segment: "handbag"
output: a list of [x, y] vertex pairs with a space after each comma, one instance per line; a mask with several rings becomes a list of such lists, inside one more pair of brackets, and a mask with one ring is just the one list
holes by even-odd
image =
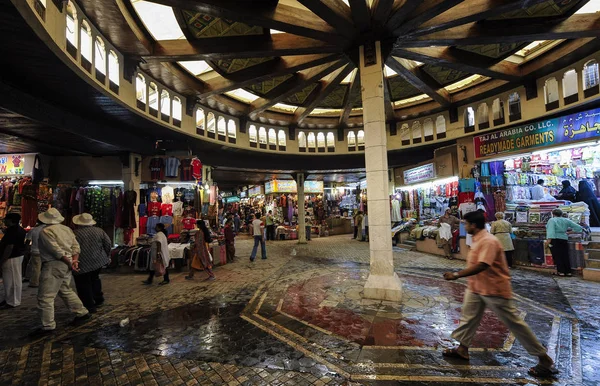
[[194, 269], [199, 270], [203, 270], [204, 267], [203, 266], [199, 257], [197, 253], [193, 255], [191, 266]]
[[156, 258], [154, 262], [154, 266], [155, 276], [157, 276], [155, 277], [164, 276], [166, 272], [166, 268], [163, 261], [162, 257], [162, 253], [158, 252]]
[[44, 179], [44, 174], [42, 164], [39, 155], [35, 155], [34, 163], [32, 173], [32, 182], [35, 184], [42, 182]]

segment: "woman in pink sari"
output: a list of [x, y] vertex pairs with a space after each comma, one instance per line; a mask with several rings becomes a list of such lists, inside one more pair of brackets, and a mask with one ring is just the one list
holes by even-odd
[[215, 276], [212, 270], [213, 263], [209, 253], [208, 245], [211, 241], [211, 237], [210, 232], [206, 226], [204, 220], [198, 220], [197, 225], [200, 230], [196, 234], [193, 257], [190, 262], [188, 275], [184, 278], [187, 280], [193, 280], [194, 276], [195, 270], [203, 269], [207, 272], [208, 276], [207, 280], [216, 280]]

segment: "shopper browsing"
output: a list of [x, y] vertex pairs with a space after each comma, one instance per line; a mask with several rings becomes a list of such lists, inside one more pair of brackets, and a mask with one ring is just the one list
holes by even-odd
[[9, 309], [17, 307], [21, 304], [22, 286], [22, 267], [25, 250], [25, 242], [26, 232], [19, 224], [22, 217], [16, 213], [8, 213], [4, 220], [6, 227], [3, 238], [0, 241], [0, 264], [4, 288], [4, 299], [0, 304], [0, 309]]
[[562, 210], [557, 208], [552, 211], [553, 216], [548, 222], [546, 226], [546, 232], [547, 238], [546, 243], [549, 247], [557, 270], [554, 274], [560, 276], [572, 276], [569, 254], [568, 241], [568, 235], [567, 231], [571, 229], [576, 232], [582, 232], [582, 227], [568, 218], [564, 218]]
[[260, 242], [261, 250], [261, 256], [263, 260], [267, 258], [265, 242], [263, 235], [264, 231], [264, 224], [259, 217], [261, 215], [257, 212], [254, 216], [254, 219], [251, 224], [252, 233], [254, 238], [254, 244], [250, 259], [251, 262], [254, 262], [257, 253], [257, 249]]

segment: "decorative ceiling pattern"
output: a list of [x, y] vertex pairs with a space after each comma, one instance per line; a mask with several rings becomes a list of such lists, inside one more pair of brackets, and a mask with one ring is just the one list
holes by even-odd
[[[348, 95], [351, 84], [338, 75], [341, 68], [354, 69], [358, 67], [359, 47], [364, 44], [362, 31], [374, 31], [374, 40], [381, 42], [384, 62], [391, 66], [396, 74], [387, 78], [386, 119], [391, 120], [468, 103], [478, 95], [470, 89], [497, 80], [507, 81], [516, 86], [535, 71], [547, 72], [570, 52], [565, 46], [580, 44], [587, 38], [595, 38], [593, 45], [600, 45], [600, 24], [596, 15], [575, 13], [589, 1], [583, 0], [440, 1], [436, 0], [412, 1], [389, 1], [301, 0], [272, 1], [196, 0], [189, 3], [183, 0], [146, 0], [171, 7], [184, 34], [193, 43], [188, 46], [165, 41], [161, 55], [141, 55], [144, 60], [171, 61], [204, 60], [217, 71], [201, 80], [208, 86], [188, 85], [197, 92], [189, 96], [224, 106], [242, 115], [305, 127], [310, 124], [315, 109], [339, 109], [339, 118], [329, 120], [335, 125], [347, 126], [349, 110], [362, 105], [360, 88], [354, 88], [352, 94]], [[524, 63], [539, 59], [541, 65], [527, 67], [505, 59], [532, 42], [560, 40], [562, 44], [546, 44], [532, 56], [522, 54]], [[235, 83], [248, 92], [263, 100], [254, 103], [231, 99], [225, 94], [233, 89]], [[279, 103], [305, 107], [301, 113], [270, 109]], [[480, 75], [483, 81], [476, 83], [460, 82], [473, 75]], [[563, 50], [559, 55], [537, 55], [541, 50]], [[413, 103], [394, 103], [422, 95]], [[193, 11], [182, 9], [191, 3], [195, 5]], [[390, 65], [389, 56], [397, 58]], [[290, 96], [290, 90], [301, 90]], [[361, 79], [359, 70], [354, 79]], [[324, 122], [327, 118], [320, 117], [318, 122]]]
[[232, 36], [263, 35], [263, 28], [256, 26], [252, 26], [231, 20], [211, 16], [206, 14], [198, 13], [191, 11], [183, 10], [181, 11], [187, 27], [192, 35], [197, 39]]

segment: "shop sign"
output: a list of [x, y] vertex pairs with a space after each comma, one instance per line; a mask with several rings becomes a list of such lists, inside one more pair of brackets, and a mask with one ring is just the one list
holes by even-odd
[[425, 165], [410, 169], [404, 171], [404, 184], [407, 185], [435, 178], [435, 170], [433, 162]]
[[292, 180], [277, 180], [273, 181], [274, 185], [274, 192], [277, 193], [296, 193], [297, 191], [297, 186], [296, 181]]
[[249, 197], [255, 197], [263, 194], [263, 187], [261, 186], [256, 186], [249, 189]]
[[275, 193], [275, 189], [276, 181], [270, 181], [266, 183], [265, 184], [265, 194]]
[[[265, 183], [265, 194], [274, 193], [297, 193], [297, 185], [296, 181], [292, 180], [275, 180]], [[304, 189], [305, 193], [323, 193], [324, 187], [323, 181], [304, 181]]]
[[231, 196], [233, 197], [228, 197], [224, 199], [226, 203], [233, 203], [240, 202], [240, 197], [236, 196]]
[[305, 193], [323, 193], [324, 189], [323, 181], [305, 181], [304, 183], [304, 187]]
[[520, 151], [540, 147], [544, 147], [600, 137], [600, 108], [539, 122], [485, 134], [474, 137], [475, 158], [479, 158], [494, 155]]
[[233, 193], [231, 192], [223, 192], [222, 191], [221, 196], [225, 198], [226, 197], [232, 197], [233, 195]]
[[242, 191], [240, 194], [241, 199], [242, 198], [246, 198], [247, 197], [247, 193], [246, 191]]
[[0, 175], [20, 175], [24, 174], [24, 159], [25, 161], [24, 155], [16, 154], [12, 155], [0, 155]]

